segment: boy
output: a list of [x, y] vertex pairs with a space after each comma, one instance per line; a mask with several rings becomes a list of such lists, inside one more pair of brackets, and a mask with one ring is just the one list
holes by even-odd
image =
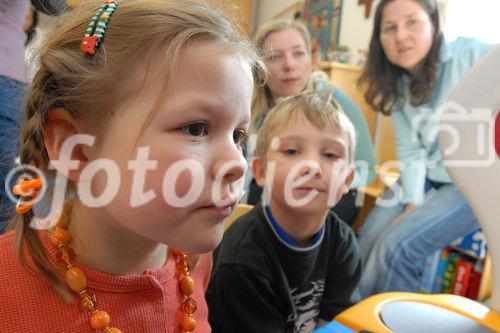
[[209, 318], [214, 332], [311, 332], [314, 328], [332, 320], [334, 316], [349, 306], [351, 294], [358, 282], [361, 271], [361, 255], [354, 234], [350, 228], [329, 211], [348, 190], [354, 176], [353, 158], [355, 146], [355, 132], [352, 124], [329, 93], [305, 92], [297, 96], [284, 99], [270, 111], [263, 123], [257, 139], [256, 156], [252, 162], [252, 169], [258, 184], [264, 188], [262, 203], [236, 221], [225, 233], [222, 242], [215, 255], [214, 272], [206, 294], [209, 307]]

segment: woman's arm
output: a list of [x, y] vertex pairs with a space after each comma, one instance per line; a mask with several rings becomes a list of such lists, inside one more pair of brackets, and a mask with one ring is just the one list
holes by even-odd
[[401, 199], [401, 204], [418, 204], [423, 198], [426, 173], [426, 167], [422, 158], [425, 154], [425, 150], [422, 146], [416, 129], [412, 129], [412, 125], [403, 111], [394, 111], [391, 115], [396, 142], [396, 149], [398, 159], [401, 163], [399, 170], [400, 174], [400, 181], [403, 191]]

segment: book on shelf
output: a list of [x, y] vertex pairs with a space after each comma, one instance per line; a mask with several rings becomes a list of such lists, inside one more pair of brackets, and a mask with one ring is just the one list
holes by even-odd
[[475, 300], [480, 297], [483, 272], [484, 258], [486, 257], [487, 247], [484, 234], [480, 229], [458, 239], [453, 242], [445, 249], [435, 252], [426, 259], [420, 281], [419, 292], [428, 293], [447, 293], [459, 295]]
[[483, 262], [481, 261], [477, 261], [473, 268], [469, 281], [469, 286], [466, 295], [466, 297], [473, 300], [477, 300], [481, 282], [482, 281], [483, 267]]
[[433, 292], [436, 293], [442, 293], [443, 291], [443, 281], [447, 266], [448, 262], [448, 249], [443, 249], [440, 254], [436, 275]]
[[453, 294], [462, 296], [466, 296], [469, 285], [469, 281], [473, 267], [472, 263], [466, 259], [460, 258], [456, 264], [455, 275], [453, 282], [452, 289]]
[[457, 264], [461, 257], [457, 252], [453, 252], [451, 250], [448, 254], [448, 261], [444, 275], [442, 283], [442, 292], [445, 293], [452, 293], [453, 283], [455, 276], [456, 268]]
[[484, 259], [487, 249], [485, 236], [483, 232], [479, 229], [463, 237], [461, 237], [456, 240], [452, 242], [450, 246], [460, 252], [462, 252], [474, 258], [480, 259]]

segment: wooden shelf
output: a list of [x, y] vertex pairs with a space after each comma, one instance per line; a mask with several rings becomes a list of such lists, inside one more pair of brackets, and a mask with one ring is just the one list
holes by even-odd
[[488, 254], [484, 260], [483, 274], [482, 274], [480, 286], [478, 293], [478, 297], [477, 300], [479, 301], [483, 301], [485, 300], [491, 296], [493, 280], [492, 275], [492, 269], [491, 258]]

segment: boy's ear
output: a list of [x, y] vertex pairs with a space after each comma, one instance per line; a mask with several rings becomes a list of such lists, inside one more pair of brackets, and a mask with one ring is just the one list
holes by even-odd
[[[72, 136], [81, 133], [79, 122], [73, 117], [69, 111], [63, 108], [56, 108], [49, 111], [47, 123], [44, 132], [44, 143], [50, 159], [52, 161], [61, 160], [61, 149], [65, 141]], [[79, 162], [77, 168], [66, 168], [60, 164], [55, 165], [56, 169], [68, 178], [74, 182], [78, 181], [81, 172], [88, 163], [88, 159], [83, 148], [82, 143], [74, 147], [71, 152], [71, 160]]]
[[252, 160], [251, 164], [252, 172], [256, 181], [259, 186], [264, 187], [265, 187], [266, 183], [266, 163], [259, 157], [254, 157]]
[[345, 185], [343, 193], [346, 194], [349, 190], [352, 183], [355, 177], [355, 171], [356, 171], [353, 165], [352, 165], [348, 168], [350, 169], [345, 180], [344, 187]]

